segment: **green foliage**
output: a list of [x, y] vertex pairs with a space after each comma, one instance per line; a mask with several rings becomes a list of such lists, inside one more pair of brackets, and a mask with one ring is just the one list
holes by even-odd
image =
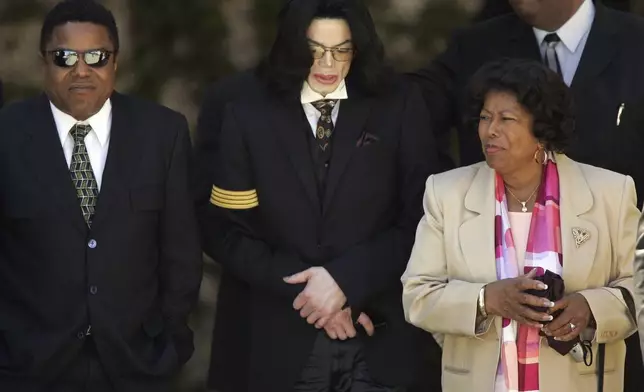
[[0, 7], [0, 24], [4, 25], [18, 22], [46, 13], [47, 7], [37, 0], [2, 0], [3, 4]]
[[217, 1], [203, 0], [178, 1], [173, 0], [138, 0], [130, 2], [130, 20], [132, 55], [126, 71], [135, 75], [130, 92], [152, 99], [157, 99], [165, 82], [174, 78], [180, 78], [188, 83], [196, 100], [201, 90], [201, 84], [214, 80], [223, 73], [230, 71], [230, 65], [223, 53], [223, 46], [226, 29], [221, 17]]

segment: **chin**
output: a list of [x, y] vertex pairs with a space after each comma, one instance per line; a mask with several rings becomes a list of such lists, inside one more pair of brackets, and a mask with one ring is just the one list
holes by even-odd
[[309, 81], [309, 84], [312, 90], [322, 95], [326, 95], [336, 90], [339, 85], [339, 83], [337, 83], [333, 85], [326, 85], [320, 84], [314, 81]]

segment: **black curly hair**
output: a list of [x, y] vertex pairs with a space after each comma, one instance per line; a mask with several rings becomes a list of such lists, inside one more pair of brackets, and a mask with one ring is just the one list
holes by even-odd
[[510, 93], [514, 95], [519, 103], [533, 116], [533, 127], [532, 132], [535, 137], [544, 147], [548, 151], [563, 153], [573, 140], [575, 128], [574, 106], [572, 96], [569, 89], [560, 76], [542, 64], [533, 60], [511, 59], [504, 59], [484, 64], [471, 79], [465, 119], [468, 126], [478, 125], [479, 115], [487, 95], [490, 91], [497, 91]]

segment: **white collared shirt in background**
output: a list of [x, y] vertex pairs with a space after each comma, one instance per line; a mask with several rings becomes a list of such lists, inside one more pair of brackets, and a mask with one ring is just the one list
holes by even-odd
[[542, 58], [544, 59], [547, 45], [544, 41], [546, 34], [556, 33], [562, 41], [555, 48], [559, 61], [564, 82], [570, 87], [581, 59], [595, 16], [596, 11], [595, 6], [592, 0], [585, 0], [573, 16], [562, 26], [557, 30], [553, 32], [545, 31], [532, 27], [539, 46]]

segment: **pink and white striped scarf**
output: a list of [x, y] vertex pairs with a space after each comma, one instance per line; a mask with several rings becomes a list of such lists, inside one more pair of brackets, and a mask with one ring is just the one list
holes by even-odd
[[[563, 266], [560, 226], [559, 204], [560, 200], [558, 172], [554, 157], [550, 155], [544, 168], [541, 185], [534, 205], [525, 255], [524, 269], [521, 274], [525, 274], [536, 268], [539, 277], [547, 270], [561, 275]], [[501, 357], [496, 378], [504, 379], [507, 392], [539, 392], [539, 356], [540, 342], [539, 329], [521, 325], [509, 319], [503, 319]], [[514, 278], [520, 275], [514, 242], [510, 225], [504, 181], [497, 172], [495, 183], [496, 207], [495, 232], [495, 248], [497, 275], [498, 279]]]

